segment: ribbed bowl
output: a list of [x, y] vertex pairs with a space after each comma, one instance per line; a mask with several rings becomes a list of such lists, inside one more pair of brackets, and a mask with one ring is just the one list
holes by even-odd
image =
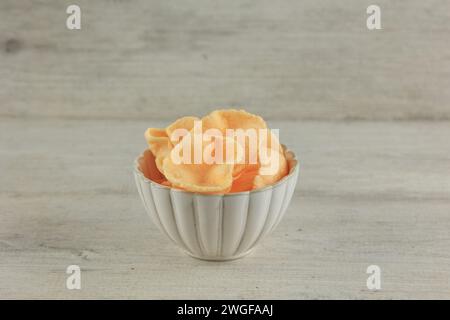
[[139, 168], [139, 159], [142, 155], [135, 161], [134, 174], [138, 190], [147, 212], [160, 230], [170, 239], [188, 254], [199, 259], [212, 260], [229, 260], [242, 257], [249, 253], [261, 240], [271, 233], [281, 220], [289, 204], [295, 189], [299, 170], [299, 164], [293, 157], [293, 152], [286, 151], [291, 153], [290, 171], [288, 175], [278, 182], [270, 186], [252, 191], [218, 195], [208, 195], [189, 192], [164, 186], [147, 179]]

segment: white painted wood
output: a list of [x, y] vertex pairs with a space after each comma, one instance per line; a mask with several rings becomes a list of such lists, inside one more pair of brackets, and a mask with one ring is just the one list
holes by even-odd
[[205, 0], [162, 1], [158, 0], [98, 1], [76, 0], [82, 11], [82, 30], [68, 31], [65, 25], [67, 1], [6, 0], [0, 2], [0, 116], [50, 117], [74, 119], [174, 119], [183, 114], [199, 115], [220, 106], [244, 106], [266, 118], [282, 120], [311, 119], [352, 119], [405, 120], [450, 119], [450, 68], [449, 23], [450, 1], [434, 0], [426, 1], [416, 0], [402, 1], [376, 0], [382, 11], [382, 31], [369, 31], [366, 26], [366, 7], [374, 2], [355, 0], [340, 1], [328, 0], [260, 0], [256, 5], [254, 1], [230, 0], [215, 1]]
[[[450, 90], [449, 1], [376, 1], [382, 11], [382, 31], [368, 31], [365, 25], [367, 1], [302, 0], [222, 1], [195, 0], [175, 1], [138, 0], [122, 1], [77, 1], [82, 10], [82, 31], [70, 31], [65, 28], [66, 2], [58, 1], [0, 1], [0, 298], [374, 298], [450, 298], [450, 159], [448, 138], [450, 134]], [[132, 161], [145, 147], [143, 132], [149, 126], [163, 125], [182, 115], [201, 115], [219, 106], [240, 105], [269, 119], [272, 127], [281, 128], [281, 140], [295, 150], [301, 161], [300, 179], [290, 207], [277, 229], [248, 258], [220, 264], [196, 260], [181, 253], [150, 221], [139, 198], [132, 174]], [[65, 268], [74, 263], [82, 268], [82, 291], [65, 289]], [[375, 263], [382, 269], [382, 291], [371, 292], [366, 289], [366, 268]]]
[[[271, 122], [272, 127], [281, 128], [281, 140], [295, 150], [301, 161], [300, 179], [290, 207], [277, 229], [248, 258], [222, 263], [200, 261], [184, 255], [153, 225], [144, 210], [132, 176], [132, 161], [145, 146], [143, 132], [149, 126], [164, 124], [150, 121], [32, 119], [16, 119], [2, 118], [0, 124], [0, 298], [375, 298], [450, 298], [450, 178], [448, 144], [449, 122]], [[78, 291], [65, 289], [66, 266], [77, 263], [82, 268], [82, 289]], [[382, 291], [370, 292], [366, 287], [366, 267], [372, 264], [380, 265], [382, 272]]]

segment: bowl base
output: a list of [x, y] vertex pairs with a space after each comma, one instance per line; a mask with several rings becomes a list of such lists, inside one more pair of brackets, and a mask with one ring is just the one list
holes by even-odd
[[245, 252], [234, 256], [227, 257], [223, 257], [219, 256], [217, 257], [211, 256], [213, 257], [207, 256], [199, 256], [183, 250], [183, 252], [184, 252], [191, 257], [201, 260], [208, 261], [219, 262], [236, 260], [244, 257], [251, 253], [254, 250], [252, 249], [249, 250]]

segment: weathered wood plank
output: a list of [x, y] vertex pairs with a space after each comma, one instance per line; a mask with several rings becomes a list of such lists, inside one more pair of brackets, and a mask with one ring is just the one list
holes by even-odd
[[68, 31], [65, 26], [65, 2], [55, 1], [1, 1], [0, 6], [0, 117], [50, 117], [76, 119], [96, 118], [101, 119], [172, 119], [186, 113], [200, 114], [220, 106], [243, 106], [270, 119], [383, 119], [420, 120], [450, 119], [450, 48], [448, 44], [450, 1], [413, 1], [408, 2], [376, 1], [382, 8], [382, 31], [369, 31], [366, 27], [366, 8], [371, 2], [354, 0], [342, 2], [309, 0], [263, 1], [180, 1], [76, 1], [82, 8], [82, 31]]
[[[282, 128], [281, 138], [299, 154], [302, 166], [298, 188], [286, 215], [279, 227], [251, 256], [231, 262], [214, 263], [195, 260], [181, 253], [159, 232], [146, 215], [136, 191], [131, 173], [131, 164], [135, 155], [145, 147], [142, 135], [145, 127], [163, 124], [148, 121], [89, 121], [50, 119], [1, 119], [0, 124], [0, 204], [0, 298], [389, 298], [449, 298], [450, 260], [450, 184], [448, 141], [450, 127], [448, 122], [416, 122], [406, 123], [372, 122], [335, 123], [315, 122], [271, 122], [272, 127]], [[82, 267], [82, 291], [66, 290], [65, 285], [65, 267], [76, 263]], [[374, 293], [367, 290], [365, 269], [372, 263], [382, 268], [382, 290]]]

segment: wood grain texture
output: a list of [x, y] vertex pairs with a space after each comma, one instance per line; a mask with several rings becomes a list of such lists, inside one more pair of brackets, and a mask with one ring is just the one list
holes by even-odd
[[[377, 1], [382, 9], [382, 31], [367, 31], [366, 8], [373, 1], [291, 0], [233, 1], [77, 0], [82, 9], [82, 31], [70, 31], [65, 28], [66, 7], [74, 1], [5, 1], [0, 3], [0, 298], [206, 298], [352, 298], [450, 298], [450, 157], [447, 139], [450, 135], [450, 44], [450, 2], [445, 0]], [[184, 115], [201, 115], [220, 106], [242, 106], [269, 119], [272, 127], [281, 129], [281, 140], [297, 152], [302, 165], [298, 187], [285, 217], [274, 233], [248, 258], [224, 263], [203, 262], [183, 255], [159, 232], [146, 215], [135, 188], [131, 168], [135, 156], [145, 148], [143, 131]], [[372, 292], [366, 289], [366, 268], [373, 263], [382, 268], [382, 291]], [[82, 291], [66, 290], [66, 266], [77, 263], [82, 269]]]
[[[369, 299], [394, 298], [450, 298], [450, 178], [448, 144], [450, 126], [448, 122], [301, 122], [271, 122], [272, 127], [282, 128], [281, 137], [300, 157], [302, 168], [296, 192], [284, 219], [274, 233], [246, 258], [230, 262], [220, 263], [199, 261], [183, 254], [154, 226], [146, 215], [134, 185], [131, 168], [134, 157], [145, 147], [143, 132], [146, 127], [165, 124], [148, 121], [32, 119], [2, 119], [0, 123], [0, 177], [0, 298], [238, 298], [365, 298]], [[65, 289], [65, 267], [76, 263], [82, 268], [82, 290]], [[380, 265], [382, 272], [382, 290], [373, 293], [366, 288], [366, 267], [372, 264]]]
[[0, 117], [48, 117], [74, 119], [172, 119], [183, 114], [200, 114], [220, 106], [245, 106], [269, 119], [287, 120], [306, 119], [344, 120], [348, 119], [379, 120], [421, 120], [450, 119], [450, 49], [448, 38], [450, 31], [450, 2], [445, 0], [377, 1], [382, 9], [382, 31], [369, 31], [366, 27], [366, 7], [374, 1], [291, 0], [275, 1], [213, 1], [203, 0], [173, 1], [142, 0], [122, 1], [76, 1], [82, 7], [82, 31], [68, 31], [65, 26], [65, 10], [70, 1], [7, 1], [0, 1]]

